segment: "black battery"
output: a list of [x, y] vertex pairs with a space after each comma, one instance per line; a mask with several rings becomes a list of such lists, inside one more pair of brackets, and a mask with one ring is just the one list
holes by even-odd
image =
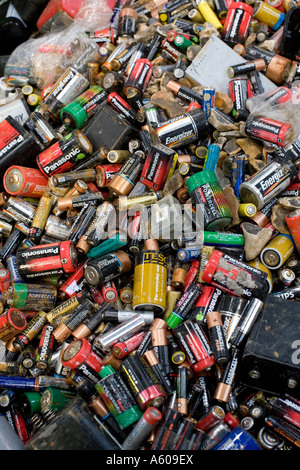
[[32, 168], [36, 168], [37, 166], [34, 158], [40, 149], [33, 136], [26, 130], [11, 116], [7, 116], [7, 118], [0, 122], [0, 183], [1, 191], [4, 191], [3, 182], [3, 177], [6, 170], [13, 165], [18, 165]]

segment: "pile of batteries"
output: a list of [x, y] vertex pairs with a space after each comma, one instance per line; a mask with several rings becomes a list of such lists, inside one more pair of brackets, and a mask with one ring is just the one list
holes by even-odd
[[[293, 0], [248, 1], [142, 0], [124, 1], [114, 7], [110, 28], [86, 33], [96, 44], [97, 58], [86, 63], [87, 54], [64, 72], [55, 84], [42, 90], [11, 67], [2, 81], [2, 94], [17, 91], [15, 99], [2, 106], [7, 113], [0, 123], [1, 212], [0, 287], [1, 292], [0, 339], [0, 410], [9, 427], [0, 440], [7, 448], [21, 449], [65, 410], [78, 395], [87, 402], [92, 416], [99, 418], [114, 444], [125, 450], [296, 449], [300, 446], [300, 397], [297, 381], [291, 377], [281, 394], [272, 389], [253, 388], [240, 379], [244, 350], [264, 311], [266, 299], [272, 296], [294, 305], [300, 297], [300, 207], [298, 173], [300, 150], [297, 113], [287, 122], [254, 113], [248, 104], [252, 96], [273, 106], [299, 103], [299, 8]], [[227, 78], [227, 91], [202, 82], [205, 47], [217, 39], [233, 56], [214, 66]], [[12, 114], [21, 94], [30, 106], [30, 114], [21, 122]], [[214, 69], [206, 69], [203, 74], [214, 76]]]

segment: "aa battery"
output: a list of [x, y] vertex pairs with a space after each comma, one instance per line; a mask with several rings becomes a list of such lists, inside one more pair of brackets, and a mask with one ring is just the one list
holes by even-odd
[[95, 346], [104, 351], [110, 351], [111, 349], [117, 342], [126, 340], [128, 338], [141, 331], [145, 326], [145, 322], [143, 317], [139, 315], [136, 315], [114, 327], [106, 333], [102, 333], [96, 337], [94, 342]]
[[222, 365], [226, 364], [230, 360], [230, 356], [228, 348], [225, 337], [222, 318], [220, 313], [215, 311], [216, 312], [209, 312], [206, 317], [210, 341], [211, 346], [216, 363]]
[[[262, 298], [266, 292], [268, 288], [266, 280], [267, 274], [218, 250], [216, 249], [208, 261], [203, 273], [202, 279], [213, 286], [217, 287], [229, 294], [245, 298], [250, 298], [253, 296], [258, 298]], [[222, 273], [221, 277], [218, 273]]]
[[162, 414], [158, 409], [153, 407], [149, 407], [143, 414], [142, 418], [137, 422], [134, 428], [128, 435], [122, 444], [122, 449], [127, 450], [135, 450], [139, 448], [141, 444], [148, 436], [155, 427], [157, 425], [158, 425], [162, 418]]
[[17, 221], [21, 221], [27, 224], [31, 224], [35, 213], [35, 207], [28, 202], [24, 201], [19, 197], [11, 196], [7, 201], [4, 208], [4, 214], [6, 214], [14, 220]]
[[63, 343], [82, 322], [84, 320], [92, 313], [94, 309], [94, 305], [89, 299], [85, 299], [75, 310], [71, 315], [56, 328], [53, 335], [57, 342]]
[[72, 169], [77, 162], [88, 156], [92, 155], [93, 150], [92, 145], [86, 136], [79, 130], [75, 130], [70, 133], [41, 153], [37, 157], [37, 164], [41, 172], [48, 177], [58, 173], [62, 173]]
[[72, 242], [66, 241], [57, 243], [36, 246], [18, 250], [16, 254], [16, 261], [18, 270], [21, 276], [24, 280], [37, 279], [55, 274], [69, 273], [74, 272], [77, 266], [77, 254]]
[[187, 320], [174, 329], [174, 334], [186, 355], [186, 357], [193, 370], [196, 374], [204, 370], [210, 369], [215, 362], [212, 354], [212, 350], [208, 339], [204, 331], [197, 320]]
[[62, 121], [66, 126], [68, 128], [72, 130], [75, 129], [80, 129], [86, 125], [88, 121], [96, 112], [99, 108], [107, 99], [107, 93], [100, 86], [94, 85], [87, 90], [79, 96], [73, 101], [62, 108], [60, 112], [60, 117]]
[[89, 87], [89, 83], [87, 79], [73, 67], [69, 67], [61, 76], [56, 82], [44, 99], [44, 105], [49, 113], [58, 119], [59, 112], [63, 106], [71, 102]]
[[43, 370], [47, 368], [50, 364], [52, 352], [54, 347], [54, 338], [53, 334], [54, 328], [51, 324], [47, 324], [43, 327], [35, 359], [35, 363], [37, 368]]
[[214, 395], [214, 399], [226, 403], [229, 401], [229, 396], [233, 388], [234, 381], [237, 373], [237, 369], [239, 364], [240, 353], [240, 349], [233, 349], [232, 355], [230, 360], [224, 370], [222, 376], [219, 381], [215, 390]]
[[23, 311], [36, 311], [42, 309], [47, 312], [48, 312], [54, 308], [57, 298], [57, 290], [55, 286], [43, 284], [13, 283], [8, 289], [8, 290], [2, 293], [2, 298], [6, 301], [10, 308], [17, 308]]
[[183, 99], [189, 102], [195, 102], [201, 105], [202, 105], [203, 100], [202, 96], [198, 93], [172, 80], [170, 80], [167, 84], [166, 88], [173, 93], [178, 97]]
[[130, 354], [131, 352], [135, 351], [142, 342], [146, 334], [143, 330], [124, 341], [117, 342], [112, 348], [112, 351], [115, 357], [119, 358], [123, 358]]
[[149, 60], [144, 58], [141, 58], [136, 60], [124, 84], [123, 90], [126, 96], [133, 90], [137, 90], [140, 95], [142, 95], [147, 87], [151, 78], [153, 65]]
[[162, 144], [168, 147], [175, 148], [182, 146], [183, 141], [185, 145], [195, 141], [202, 136], [206, 136], [209, 132], [210, 126], [206, 117], [205, 113], [196, 109], [178, 116], [167, 121], [162, 122], [156, 130], [159, 139]]
[[30, 197], [41, 197], [46, 189], [48, 180], [39, 170], [32, 168], [24, 167], [16, 165], [12, 165], [5, 173], [3, 179], [4, 187], [8, 194], [13, 196]]
[[114, 278], [119, 276], [120, 274], [128, 272], [131, 267], [131, 261], [128, 255], [123, 251], [119, 250], [114, 253], [106, 255], [97, 259], [88, 261], [84, 271], [85, 278], [88, 283], [93, 286], [109, 281]]
[[139, 406], [142, 411], [152, 406], [159, 407], [166, 400], [166, 393], [162, 386], [148, 364], [145, 358], [140, 356], [135, 355], [127, 358], [122, 363], [119, 370], [121, 376], [125, 381]]
[[[187, 183], [187, 187], [194, 205], [203, 205], [204, 229], [215, 231], [220, 230], [226, 226], [231, 222], [232, 218], [230, 210], [222, 189], [214, 172], [212, 171], [202, 171], [188, 178]], [[203, 221], [200, 221], [202, 227]]]
[[25, 329], [27, 325], [27, 321], [25, 316], [22, 312], [15, 308], [11, 308], [6, 311], [0, 315], [0, 341], [6, 342], [13, 338], [17, 334]]
[[231, 338], [235, 334], [237, 326], [245, 308], [247, 304], [247, 300], [241, 298], [228, 295], [225, 295], [221, 304], [219, 311], [221, 315], [223, 325], [224, 333], [227, 345], [229, 348], [229, 342]]
[[239, 198], [239, 189], [242, 183], [244, 182], [245, 178], [245, 173], [246, 159], [245, 155], [237, 155], [233, 158], [232, 167], [231, 180], [235, 195]]
[[169, 375], [167, 375], [166, 371], [162, 364], [159, 360], [156, 354], [153, 349], [150, 349], [145, 352], [143, 356], [147, 361], [154, 374], [157, 378], [159, 382], [163, 387], [167, 394], [173, 393], [174, 389], [172, 385], [170, 380]]
[[215, 405], [211, 407], [211, 408], [204, 416], [200, 418], [196, 425], [196, 429], [200, 429], [203, 431], [207, 432], [214, 428], [217, 425], [225, 418], [225, 413], [222, 407], [218, 405]]
[[96, 389], [104, 403], [110, 411], [122, 430], [130, 426], [141, 418], [143, 414], [139, 407], [132, 396], [127, 385], [119, 373], [114, 371], [114, 369], [110, 366], [106, 366], [100, 373], [100, 379], [96, 385]]
[[133, 188], [140, 176], [141, 171], [143, 166], [143, 157], [137, 153], [132, 154], [118, 172], [112, 179], [108, 184], [108, 189], [116, 196], [125, 196], [129, 194]]
[[102, 320], [106, 322], [121, 323], [126, 321], [137, 315], [141, 316], [144, 320], [145, 324], [147, 326], [152, 324], [154, 319], [154, 312], [149, 310], [149, 311], [127, 310], [113, 310], [107, 309], [109, 310], [104, 311], [102, 315]]
[[237, 120], [246, 120], [250, 112], [246, 108], [246, 101], [253, 96], [250, 80], [245, 77], [238, 77], [233, 79], [229, 83], [229, 94], [234, 104], [234, 118]]
[[229, 66], [227, 70], [227, 73], [230, 78], [236, 77], [238, 75], [242, 74], [246, 74], [252, 71], [260, 71], [265, 69], [266, 67], [266, 62], [262, 59], [255, 59], [257, 60], [250, 61], [240, 64]]
[[193, 310], [202, 291], [202, 286], [198, 283], [191, 285], [191, 287], [185, 291], [181, 297], [178, 301], [175, 308], [168, 317], [166, 322], [169, 328], [174, 328], [186, 319], [187, 319], [189, 315]]
[[29, 322], [24, 330], [16, 335], [13, 341], [13, 345], [16, 349], [20, 351], [24, 350], [29, 343], [38, 335], [39, 331], [41, 331], [47, 320], [46, 316], [46, 312], [42, 311], [38, 311], [34, 316]]
[[236, 327], [236, 333], [230, 340], [230, 344], [239, 350], [243, 346], [250, 333], [252, 328], [262, 309], [264, 304], [260, 299], [256, 298], [252, 298], [249, 302], [244, 311]]

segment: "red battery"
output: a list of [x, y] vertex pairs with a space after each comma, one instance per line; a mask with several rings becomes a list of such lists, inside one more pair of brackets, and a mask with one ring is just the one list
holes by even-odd
[[191, 110], [198, 109], [202, 109], [202, 108], [201, 104], [194, 102], [190, 102], [190, 103], [186, 111], [186, 112], [190, 112]]
[[22, 278], [33, 281], [31, 280], [58, 274], [70, 273], [75, 271], [77, 266], [77, 253], [72, 242], [68, 241], [54, 243], [34, 246], [17, 250], [16, 257], [17, 268]]
[[194, 315], [201, 324], [206, 323], [206, 317], [207, 313], [214, 311], [218, 311], [218, 307], [222, 296], [222, 291], [218, 288], [207, 285], [205, 285], [201, 294], [196, 303], [194, 310]]
[[117, 172], [121, 169], [122, 165], [123, 164], [103, 164], [105, 165], [100, 165], [96, 166], [96, 182], [99, 188], [100, 187], [106, 187], [108, 184], [112, 179]]
[[5, 173], [3, 179], [3, 184], [5, 189], [8, 194], [15, 196], [32, 197], [41, 198], [47, 187], [48, 178], [41, 173], [38, 169], [30, 168], [14, 165], [13, 164]]
[[285, 218], [285, 220], [293, 240], [299, 254], [300, 252], [300, 211], [299, 209], [289, 213]]
[[293, 140], [294, 136], [294, 131], [292, 125], [263, 116], [256, 115], [248, 118], [246, 122], [246, 126], [245, 131], [247, 135], [254, 138], [274, 143], [280, 147], [284, 147]]
[[215, 363], [210, 344], [204, 331], [197, 320], [186, 320], [172, 331], [179, 342], [181, 347], [186, 354], [187, 359], [195, 373], [198, 374], [204, 370], [210, 369]]
[[190, 36], [188, 34], [182, 33], [177, 32], [173, 30], [172, 30], [168, 32], [166, 37], [168, 41], [173, 42], [178, 35], [185, 37], [186, 39], [190, 39]]
[[224, 409], [217, 405], [214, 405], [209, 412], [202, 417], [200, 419], [195, 426], [197, 428], [195, 429], [200, 429], [205, 432], [209, 431], [211, 429], [219, 423], [225, 418], [225, 414]]
[[199, 270], [200, 262], [201, 261], [195, 260], [190, 263], [190, 266], [188, 270], [183, 291], [184, 292], [190, 287], [196, 278]]
[[84, 273], [84, 269], [87, 263], [87, 259], [77, 267], [77, 268], [67, 280], [63, 283], [59, 289], [60, 296], [63, 298], [70, 298], [82, 291], [83, 286], [85, 283]]
[[99, 288], [94, 286], [90, 286], [89, 289], [90, 292], [93, 299], [98, 305], [102, 305], [105, 300], [100, 289]]
[[107, 99], [110, 104], [116, 109], [126, 118], [132, 121], [136, 118], [136, 113], [132, 107], [119, 95], [115, 92], [113, 92], [108, 95]]
[[129, 75], [126, 80], [124, 85], [123, 90], [126, 96], [133, 90], [137, 90], [141, 96], [146, 89], [149, 83], [152, 73], [153, 65], [148, 59], [140, 58], [135, 63]]
[[232, 2], [228, 9], [228, 12], [222, 33], [223, 36], [223, 40], [231, 46], [238, 44], [243, 44], [247, 37], [250, 24], [254, 10], [251, 6], [245, 3], [241, 2]]
[[92, 145], [86, 136], [80, 130], [74, 130], [55, 143], [38, 155], [36, 159], [38, 167], [43, 174], [48, 177], [59, 173], [66, 172], [72, 169], [76, 163], [87, 156], [92, 155], [93, 150]]
[[234, 110], [235, 114], [234, 115], [235, 119], [240, 120], [246, 120], [250, 112], [246, 108], [246, 100], [254, 96], [253, 95], [250, 79], [242, 77], [238, 77], [233, 79], [229, 83], [229, 97], [233, 100], [234, 104]]
[[6, 291], [9, 287], [11, 283], [10, 274], [8, 270], [4, 268], [1, 268], [0, 271], [0, 292]]
[[90, 378], [94, 382], [99, 382], [99, 372], [104, 366], [102, 359], [92, 350], [92, 345], [87, 339], [83, 338], [79, 338], [71, 342], [62, 355], [61, 360], [62, 365], [71, 369], [76, 369], [80, 372], [86, 377]]
[[123, 342], [119, 342], [114, 345], [112, 349], [113, 355], [118, 358], [122, 358], [126, 356], [130, 353], [136, 350], [142, 342], [147, 332], [141, 331], [130, 338]]
[[168, 176], [169, 172], [172, 167], [173, 161], [176, 154], [173, 150], [160, 143], [157, 143], [152, 145], [146, 157], [144, 165], [141, 173], [140, 180], [143, 184], [153, 189], [158, 190], [163, 188]]
[[25, 329], [27, 325], [27, 321], [25, 316], [22, 312], [15, 308], [12, 308], [7, 310], [7, 311], [0, 315], [0, 340], [4, 342], [8, 341], [21, 331]]
[[101, 293], [103, 297], [106, 302], [113, 302], [117, 299], [118, 295], [118, 292], [114, 282], [113, 281], [109, 281], [101, 285]]

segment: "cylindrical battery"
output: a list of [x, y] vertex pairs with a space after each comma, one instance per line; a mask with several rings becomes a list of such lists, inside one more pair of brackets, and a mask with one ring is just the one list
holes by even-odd
[[127, 384], [140, 408], [142, 411], [151, 406], [158, 407], [166, 400], [166, 393], [144, 357], [135, 355], [127, 358], [121, 364], [119, 371], [121, 376]]
[[59, 140], [59, 136], [50, 123], [39, 110], [39, 107], [37, 110], [32, 112], [28, 118], [24, 123], [24, 128], [33, 134], [40, 146], [44, 149], [55, 143], [55, 142]]
[[193, 317], [194, 317], [199, 321], [201, 325], [206, 325], [206, 317], [208, 313], [217, 310], [221, 300], [223, 294], [221, 290], [215, 287], [208, 285], [204, 285], [203, 289], [201, 294], [197, 300], [193, 313]]
[[53, 334], [54, 337], [58, 342], [63, 343], [82, 322], [84, 320], [93, 312], [94, 308], [94, 304], [90, 300], [86, 298], [75, 310], [71, 315], [56, 328]]
[[17, 267], [20, 274], [25, 280], [36, 279], [55, 274], [71, 273], [74, 272], [77, 266], [77, 253], [72, 242], [66, 241], [56, 243], [41, 245], [18, 250], [16, 256]]
[[222, 32], [223, 39], [228, 45], [233, 46], [237, 44], [243, 44], [247, 37], [251, 19], [253, 14], [253, 8], [249, 5], [245, 3], [241, 2], [232, 2], [229, 6], [227, 14]]
[[140, 176], [144, 161], [142, 156], [137, 153], [135, 153], [129, 157], [127, 161], [123, 164], [121, 168], [108, 184], [108, 188], [112, 193], [114, 195], [118, 197], [121, 196], [125, 196], [129, 194], [133, 188]]
[[213, 428], [222, 421], [225, 417], [225, 413], [223, 409], [220, 405], [215, 405], [211, 407], [211, 408], [204, 416], [200, 418], [196, 425], [196, 429], [200, 429], [203, 431], [207, 432]]
[[4, 214], [6, 213], [10, 217], [14, 219], [12, 220], [19, 221], [23, 221], [24, 223], [29, 225], [32, 221], [35, 213], [35, 207], [31, 204], [29, 202], [23, 201], [23, 199], [19, 197], [11, 196], [7, 201], [4, 210]]
[[287, 225], [298, 253], [300, 253], [300, 210], [298, 209], [293, 211], [286, 215], [285, 220], [285, 221]]
[[148, 187], [156, 191], [162, 189], [168, 177], [169, 172], [173, 164], [174, 159], [177, 155], [174, 150], [168, 148], [161, 144], [157, 143], [152, 145], [145, 159], [144, 165], [140, 177], [140, 181]]
[[136, 60], [129, 74], [128, 75], [124, 84], [123, 90], [126, 96], [133, 90], [136, 90], [142, 95], [146, 89], [149, 83], [152, 73], [153, 64], [149, 60], [144, 58], [141, 58]]
[[[252, 328], [260, 313], [262, 309], [264, 304], [261, 300], [256, 298], [252, 298], [247, 305], [240, 319], [236, 328], [236, 333], [230, 340], [230, 345], [239, 350], [241, 350], [245, 343], [250, 333]], [[236, 355], [234, 352], [231, 362]]]
[[110, 351], [113, 346], [120, 341], [123, 341], [137, 333], [141, 331], [145, 326], [145, 322], [143, 317], [139, 315], [135, 315], [135, 316], [129, 319], [114, 327], [107, 332], [101, 333], [95, 338], [94, 343], [95, 346], [104, 351]]
[[237, 369], [239, 364], [240, 350], [235, 348], [233, 350], [232, 356], [230, 360], [226, 366], [218, 383], [214, 393], [214, 399], [226, 403], [229, 401], [229, 396], [232, 391], [235, 378], [237, 373]]
[[89, 87], [89, 81], [80, 73], [75, 69], [73, 67], [69, 67], [61, 76], [47, 94], [43, 100], [43, 103], [49, 113], [53, 116], [58, 118], [59, 112], [62, 107], [66, 104], [71, 102], [77, 97], [85, 90]]
[[260, 260], [267, 268], [272, 270], [279, 269], [288, 259], [292, 255], [294, 251], [294, 245], [292, 237], [283, 234], [279, 234], [270, 241], [263, 249], [260, 254]]
[[174, 334], [186, 355], [186, 357], [193, 370], [196, 374], [204, 370], [210, 369], [215, 362], [212, 354], [212, 350], [208, 339], [203, 329], [197, 321], [198, 320], [187, 320], [174, 329]]
[[274, 198], [280, 194], [284, 189], [288, 187], [297, 176], [297, 172], [295, 167], [289, 160], [285, 163], [274, 161], [269, 162], [263, 169], [258, 171], [244, 182], [240, 186], [239, 191], [242, 201], [255, 204], [258, 210], [262, 209], [265, 206]]
[[37, 368], [43, 370], [47, 368], [50, 365], [52, 352], [54, 347], [54, 338], [53, 334], [54, 328], [51, 324], [47, 324], [43, 327], [35, 359], [35, 363]]
[[43, 174], [48, 177], [58, 173], [63, 173], [73, 168], [76, 163], [86, 157], [92, 154], [93, 150], [92, 145], [86, 136], [79, 130], [75, 130], [70, 133], [41, 153], [36, 158], [38, 167]]
[[252, 71], [258, 71], [263, 70], [265, 69], [267, 64], [266, 63], [264, 59], [255, 59], [255, 60], [240, 64], [229, 66], [227, 70], [227, 73], [230, 78], [236, 77], [238, 75], [242, 74], [246, 74]]
[[222, 318], [220, 313], [215, 311], [216, 312], [209, 312], [206, 317], [207, 321], [207, 326], [209, 334], [211, 347], [212, 347], [213, 355], [215, 359], [216, 363], [221, 365], [225, 364], [230, 361], [230, 356], [228, 348], [225, 337], [225, 333], [224, 331]]
[[119, 276], [120, 275], [129, 271], [131, 267], [131, 261], [128, 255], [123, 251], [119, 250], [114, 253], [103, 256], [94, 260], [90, 260], [85, 267], [84, 273], [86, 281], [91, 285], [95, 286], [101, 283], [104, 283]]
[[198, 299], [202, 291], [202, 287], [201, 284], [196, 283], [192, 284], [190, 288], [186, 290], [178, 301], [174, 310], [170, 314], [166, 322], [169, 328], [174, 328], [186, 319], [193, 310]]
[[21, 331], [25, 329], [27, 325], [27, 321], [25, 316], [22, 312], [15, 308], [11, 308], [6, 311], [0, 315], [0, 341], [6, 342], [11, 339], [17, 334]]
[[294, 129], [292, 125], [281, 121], [266, 117], [262, 115], [254, 115], [256, 116], [251, 116], [247, 119], [245, 131], [247, 135], [255, 139], [270, 142], [276, 144], [280, 147], [284, 147], [293, 142], [294, 136]]
[[266, 280], [267, 274], [261, 271], [218, 250], [215, 250], [208, 262], [203, 273], [202, 277], [204, 281], [220, 289], [229, 294], [248, 299], [255, 295], [258, 298], [262, 298], [268, 290], [268, 286]]
[[[225, 227], [231, 222], [232, 218], [231, 212], [221, 187], [214, 171], [203, 171], [195, 174], [188, 178], [187, 183], [187, 187], [194, 205], [203, 205], [204, 229], [213, 231], [220, 230]], [[199, 226], [203, 226], [203, 221], [198, 221], [202, 224]]]
[[219, 311], [221, 315], [223, 325], [224, 333], [227, 345], [228, 347], [231, 337], [235, 334], [235, 330], [245, 308], [248, 300], [238, 297], [231, 296], [226, 294], [223, 299]]
[[42, 196], [47, 187], [48, 178], [43, 175], [39, 170], [32, 168], [24, 167], [16, 165], [11, 165], [8, 169], [4, 175], [3, 180], [4, 187], [8, 194], [15, 196], [28, 197], [34, 197], [38, 198]]
[[104, 367], [100, 373], [100, 379], [95, 386], [104, 403], [111, 412], [121, 429], [125, 429], [133, 424], [142, 417], [142, 412], [130, 392], [127, 385], [119, 373], [115, 371], [110, 365]]
[[153, 407], [149, 407], [144, 413], [142, 417], [136, 424], [133, 430], [129, 433], [125, 439], [122, 444], [122, 449], [127, 450], [135, 450], [139, 448], [142, 443], [148, 436], [157, 424], [161, 421], [162, 417], [161, 413], [158, 409]]
[[57, 290], [55, 286], [43, 284], [19, 283], [13, 283], [8, 289], [8, 290], [2, 293], [2, 298], [6, 301], [10, 308], [17, 308], [23, 311], [36, 311], [42, 309], [48, 312], [54, 308], [57, 298]]
[[229, 81], [229, 95], [232, 100], [234, 104], [234, 108], [232, 113], [237, 121], [241, 120], [245, 121], [248, 118], [249, 112], [246, 107], [247, 100], [253, 96], [250, 79], [246, 77], [237, 77]]
[[16, 349], [20, 351], [24, 350], [29, 343], [36, 337], [46, 323], [47, 321], [46, 312], [42, 311], [38, 311], [31, 319], [24, 330], [16, 335], [13, 340], [13, 345]]
[[149, 310], [150, 311], [118, 310], [109, 310], [111, 309], [104, 311], [102, 314], [102, 320], [106, 322], [121, 323], [128, 320], [137, 315], [142, 316], [145, 322], [145, 325], [150, 325], [153, 323], [154, 317], [154, 312]]
[[148, 310], [150, 309], [158, 313], [164, 313], [166, 306], [166, 292], [167, 270], [167, 258], [162, 252], [154, 250], [146, 250], [138, 253], [134, 273], [133, 295], [132, 306], [133, 310]]
[[96, 385], [99, 380], [99, 373], [104, 366], [102, 359], [92, 350], [92, 345], [88, 340], [84, 338], [80, 338], [73, 341], [65, 348], [63, 352], [61, 358], [61, 362], [63, 366], [68, 367], [72, 370], [77, 369], [79, 373], [90, 380]]
[[175, 148], [182, 146], [195, 141], [202, 136], [206, 136], [210, 130], [210, 125], [206, 117], [205, 113], [200, 110], [196, 109], [178, 116], [167, 121], [162, 122], [156, 130], [160, 142], [168, 147]]
[[100, 86], [94, 85], [87, 90], [73, 101], [62, 108], [60, 112], [60, 117], [63, 123], [70, 129], [80, 129], [86, 125], [88, 121], [96, 112], [99, 108], [107, 99], [107, 93]]
[[132, 336], [126, 340], [121, 342], [121, 341], [116, 343], [112, 348], [112, 351], [115, 357], [120, 358], [122, 358], [126, 356], [130, 353], [136, 350], [138, 347], [142, 342], [144, 338], [146, 333], [143, 331], [141, 331]]
[[276, 31], [280, 28], [283, 23], [285, 18], [285, 14], [283, 12], [271, 5], [267, 2], [260, 1], [256, 1], [254, 7], [253, 13], [253, 17], [259, 21], [259, 22], [267, 24], [271, 28]]
[[8, 270], [9, 269], [1, 268], [0, 266], [0, 293], [8, 289], [11, 284], [10, 274]]

